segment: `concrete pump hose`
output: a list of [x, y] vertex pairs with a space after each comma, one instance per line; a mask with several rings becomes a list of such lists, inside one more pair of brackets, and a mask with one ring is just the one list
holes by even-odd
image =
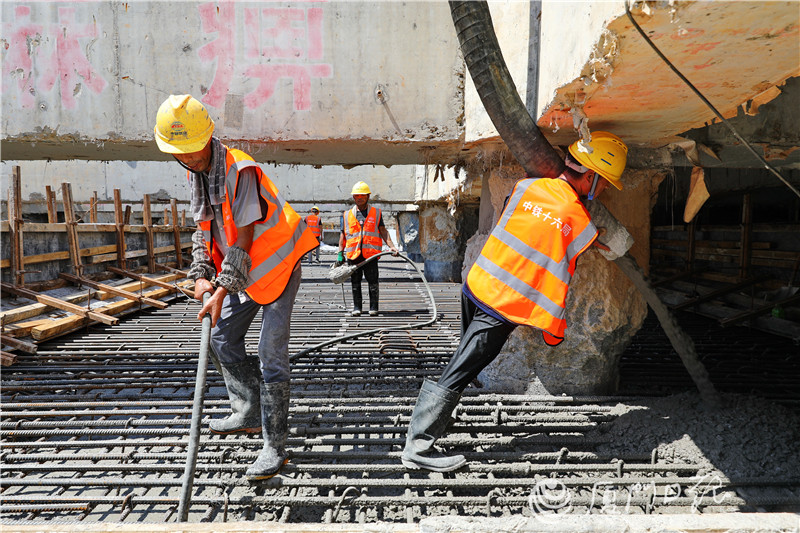
[[[398, 256], [413, 266], [422, 280], [427, 291], [432, 307], [432, 318], [428, 321], [416, 323], [411, 323], [404, 325], [379, 328], [333, 338], [303, 350], [295, 354], [290, 356], [290, 361], [327, 346], [362, 336], [372, 335], [380, 332], [391, 331], [396, 331], [410, 329], [416, 329], [431, 325], [438, 320], [438, 312], [436, 303], [431, 289], [424, 275], [417, 265], [404, 254], [398, 254]], [[329, 276], [334, 283], [343, 283], [349, 276], [342, 278], [344, 270], [333, 274], [334, 270], [346, 268], [350, 275], [354, 272], [368, 263], [392, 252], [382, 252], [374, 256], [357, 265], [348, 265], [331, 269]]]

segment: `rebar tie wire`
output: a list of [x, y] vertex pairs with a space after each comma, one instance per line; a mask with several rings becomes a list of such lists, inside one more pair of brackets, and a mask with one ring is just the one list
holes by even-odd
[[742, 137], [730, 123], [713, 105], [673, 64], [660, 50], [646, 34], [633, 17], [629, 7], [629, 0], [625, 0], [625, 7], [626, 13], [629, 19], [638, 32], [642, 37], [669, 68], [685, 83], [729, 129], [738, 140], [747, 147], [750, 152], [760, 161], [765, 168], [773, 174], [791, 190], [796, 196], [800, 197], [800, 192], [779, 172], [759, 154], [747, 140]]

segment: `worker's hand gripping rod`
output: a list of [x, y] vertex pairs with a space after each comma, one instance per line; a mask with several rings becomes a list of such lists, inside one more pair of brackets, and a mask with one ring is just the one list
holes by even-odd
[[[186, 522], [188, 518], [188, 513], [196, 466], [199, 444], [201, 422], [210, 346], [211, 324], [211, 314], [206, 314], [202, 320], [202, 331], [194, 396], [186, 462], [183, 479], [178, 510], [178, 522]], [[203, 296], [203, 304], [205, 305], [211, 295], [207, 291]]]

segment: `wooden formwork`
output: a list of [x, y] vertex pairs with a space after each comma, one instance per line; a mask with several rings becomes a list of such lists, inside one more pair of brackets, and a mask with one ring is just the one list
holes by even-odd
[[[0, 313], [0, 332], [3, 349], [0, 353], [0, 364], [7, 366], [16, 362], [12, 349], [35, 354], [37, 343], [72, 331], [91, 323], [117, 324], [116, 315], [146, 306], [164, 308], [169, 304], [162, 299], [192, 284], [186, 277], [184, 252], [191, 252], [191, 235], [196, 229], [186, 225], [185, 210], [179, 213], [177, 200], [172, 198], [164, 212], [163, 224], [153, 224], [151, 196], [145, 194], [141, 204], [142, 224], [131, 224], [133, 209], [131, 205], [124, 206], [118, 189], [114, 189], [114, 223], [99, 223], [97, 193], [90, 199], [88, 212], [81, 217], [76, 215], [70, 182], [61, 184], [63, 222], [59, 222], [56, 195], [48, 185], [45, 192], [47, 222], [26, 221], [22, 211], [20, 167], [14, 166], [8, 200], [8, 220], [0, 221], [3, 255], [0, 259], [2, 306]], [[48, 250], [27, 253], [33, 243]], [[141, 243], [141, 247], [130, 245], [132, 241]], [[89, 240], [93, 245], [81, 246]]]

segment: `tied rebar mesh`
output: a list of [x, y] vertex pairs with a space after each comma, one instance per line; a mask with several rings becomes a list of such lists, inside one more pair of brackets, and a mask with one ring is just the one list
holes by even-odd
[[[707, 479], [698, 464], [685, 464], [654, 453], [612, 455], [598, 451], [610, 439], [596, 430], [616, 420], [615, 404], [631, 397], [583, 397], [492, 394], [469, 387], [454, 414], [455, 422], [440, 444], [470, 461], [464, 469], [443, 475], [404, 469], [399, 461], [406, 429], [423, 378], [436, 378], [459, 342], [459, 285], [448, 283], [430, 283], [439, 307], [439, 320], [428, 327], [390, 335], [359, 337], [298, 358], [292, 362], [292, 394], [288, 448], [291, 460], [278, 476], [256, 486], [247, 483], [243, 473], [262, 447], [259, 435], [212, 435], [207, 428], [207, 419], [225, 416], [230, 410], [222, 378], [209, 366], [189, 521], [267, 520], [281, 522], [414, 522], [431, 515], [496, 516], [560, 512], [598, 512], [610, 504], [627, 513], [712, 511], [760, 507], [773, 510], [798, 505], [800, 482], [758, 477]], [[0, 510], [2, 523], [135, 522], [168, 522], [176, 520], [189, 437], [200, 333], [196, 304], [183, 298], [164, 310], [146, 311], [113, 327], [95, 326], [84, 332], [40, 345], [37, 356], [20, 356], [18, 364], [3, 370], [0, 427]], [[381, 261], [381, 316], [350, 318], [338, 288], [325, 279], [326, 266], [304, 267], [304, 277], [292, 316], [292, 355], [329, 338], [358, 331], [417, 322], [431, 316], [426, 292], [413, 271], [399, 261]], [[256, 349], [259, 321], [245, 338], [249, 350]]]

